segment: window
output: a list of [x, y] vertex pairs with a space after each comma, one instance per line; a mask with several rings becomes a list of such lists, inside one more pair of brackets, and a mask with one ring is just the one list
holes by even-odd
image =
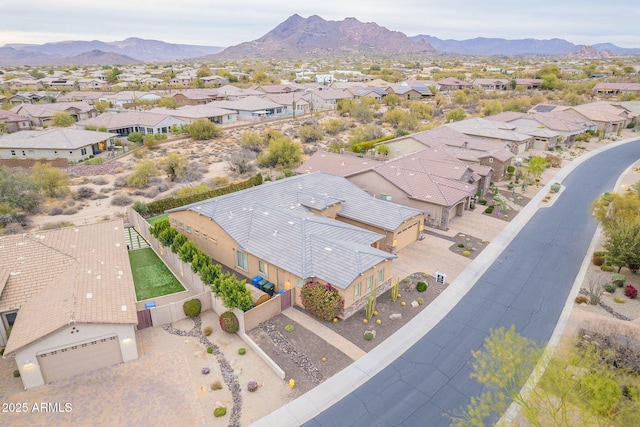
[[172, 226], [173, 224], [175, 226], [177, 221], [175, 220], [177, 219], [171, 219]]
[[13, 326], [17, 316], [17, 311], [12, 312], [2, 313], [2, 322], [4, 323], [5, 329]]
[[13, 156], [17, 155], [16, 154], [15, 150], [11, 150], [11, 155]]
[[490, 164], [491, 163], [493, 162], [493, 158], [491, 157], [490, 156], [488, 160]]
[[378, 271], [378, 278], [377, 282], [380, 283], [382, 283], [384, 280], [384, 269], [382, 269]]
[[248, 271], [248, 263], [247, 254], [243, 252], [239, 251], [236, 251], [236, 263], [239, 268], [245, 271]]
[[87, 153], [87, 152], [86, 148], [82, 148], [81, 151], [81, 155], [86, 155]]
[[199, 230], [194, 230], [195, 234], [199, 236], [200, 235]]
[[184, 229], [184, 224], [182, 222], [178, 222], [180, 223], [178, 224], [180, 229]]
[[186, 231], [187, 233], [191, 233], [191, 226], [186, 225], [188, 226], [186, 226]]
[[213, 237], [209, 237], [209, 239], [212, 243], [217, 244], [217, 239]]
[[360, 297], [361, 289], [361, 283], [357, 283], [354, 288], [354, 299]]
[[302, 279], [297, 279], [297, 285], [298, 287], [302, 287]]
[[263, 274], [264, 276], [268, 276], [268, 266], [266, 262], [260, 260], [259, 262], [258, 260], [258, 268], [259, 272]]
[[366, 291], [368, 292], [372, 290], [373, 284], [373, 276], [368, 276], [366, 280]]

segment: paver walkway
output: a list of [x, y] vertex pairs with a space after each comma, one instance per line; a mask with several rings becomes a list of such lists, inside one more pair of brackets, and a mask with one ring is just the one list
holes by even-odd
[[328, 343], [340, 350], [355, 361], [366, 354], [365, 352], [350, 341], [346, 339], [329, 328], [323, 325], [311, 317], [300, 312], [294, 308], [288, 308], [281, 313], [317, 335]]
[[142, 237], [134, 227], [127, 227], [124, 229], [125, 235], [126, 243], [129, 250], [133, 250], [138, 249], [150, 247], [149, 243]]

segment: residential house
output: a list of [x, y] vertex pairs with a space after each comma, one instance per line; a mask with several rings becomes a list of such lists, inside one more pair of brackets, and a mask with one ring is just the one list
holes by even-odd
[[356, 88], [346, 89], [344, 90], [352, 94], [355, 99], [359, 99], [365, 97], [369, 97], [374, 99], [379, 102], [381, 102], [383, 98], [388, 94], [384, 89], [380, 88], [370, 88], [354, 87]]
[[507, 123], [490, 120], [483, 118], [474, 118], [456, 122], [452, 122], [444, 125], [466, 135], [471, 136], [504, 142], [508, 143], [511, 150], [514, 154], [519, 154], [531, 148], [535, 138], [531, 135], [526, 134], [516, 131], [516, 126]]
[[323, 110], [331, 110], [336, 108], [338, 102], [343, 99], [353, 99], [353, 95], [346, 91], [330, 89], [325, 89], [323, 90], [309, 91], [303, 96], [309, 103], [312, 111]]
[[284, 107], [283, 113], [288, 116], [291, 115], [299, 115], [308, 114], [310, 110], [310, 105], [308, 100], [303, 97], [304, 93], [302, 92], [290, 92], [292, 93], [269, 94], [265, 95], [264, 98]]
[[84, 128], [87, 126], [98, 128], [105, 128], [110, 132], [115, 133], [122, 137], [125, 137], [134, 132], [139, 132], [145, 134], [168, 134], [172, 126], [181, 126], [187, 123], [183, 120], [179, 119], [170, 115], [135, 111], [124, 111], [119, 113], [104, 113], [94, 118], [81, 121], [75, 124], [77, 128]]
[[11, 91], [19, 91], [23, 90], [26, 91], [30, 90], [33, 91], [43, 87], [39, 84], [37, 80], [30, 78], [17, 78], [15, 79], [7, 80], [3, 83], [5, 88]]
[[105, 95], [105, 93], [100, 91], [73, 91], [62, 94], [56, 101], [60, 103], [65, 102], [76, 102], [81, 101], [93, 106], [101, 97]]
[[5, 110], [0, 110], [0, 134], [8, 132], [8, 133], [21, 131], [22, 130], [31, 130], [32, 125], [30, 120], [13, 112]]
[[[471, 166], [460, 161], [444, 150], [439, 148], [432, 149], [424, 148], [422, 150], [384, 162], [373, 159], [362, 158], [350, 155], [324, 152], [316, 152], [296, 169], [296, 173], [303, 174], [318, 171], [342, 176], [376, 198], [417, 209], [424, 213], [427, 225], [447, 230], [451, 220], [456, 216], [462, 216], [469, 207], [473, 196], [489, 185], [490, 175], [490, 168], [478, 165]], [[484, 177], [472, 169], [483, 172]]]
[[122, 91], [120, 92], [103, 94], [98, 100], [107, 102], [114, 108], [122, 109], [127, 108], [133, 105], [138, 101], [157, 101], [162, 98], [158, 95], [150, 92], [134, 91]]
[[640, 95], [640, 83], [597, 83], [593, 88], [594, 92], [599, 95], [612, 95], [619, 96], [617, 95], [627, 94]]
[[505, 79], [476, 78], [471, 82], [472, 86], [477, 87], [485, 91], [495, 91], [504, 90], [508, 89], [509, 85], [509, 80]]
[[388, 94], [393, 94], [398, 96], [403, 99], [412, 100], [418, 100], [433, 95], [431, 91], [426, 87], [417, 87], [398, 85], [394, 85], [388, 87], [385, 92]]
[[55, 91], [41, 91], [31, 92], [21, 91], [8, 98], [8, 102], [13, 105], [27, 104], [48, 103], [54, 103], [59, 97], [62, 93]]
[[420, 211], [374, 198], [344, 178], [322, 173], [313, 173], [288, 178], [167, 211], [171, 224], [215, 260], [245, 277], [261, 276], [275, 284], [275, 292], [292, 288], [295, 304], [301, 306], [301, 291], [304, 283], [315, 281], [332, 284], [344, 299], [344, 318], [349, 317], [365, 304], [370, 293], [375, 289], [380, 293], [390, 287], [392, 282], [392, 260], [397, 257], [392, 252], [411, 243], [421, 237], [423, 217]]
[[447, 78], [440, 80], [436, 82], [437, 86], [436, 86], [439, 91], [449, 91], [462, 90], [473, 87], [471, 83], [458, 79], [454, 77], [447, 77]]
[[298, 92], [302, 89], [296, 85], [288, 84], [275, 84], [273, 85], [254, 85], [249, 87], [249, 89], [258, 91], [262, 92], [267, 95], [288, 94], [294, 92]]
[[233, 110], [220, 108], [210, 104], [205, 104], [203, 105], [187, 105], [179, 107], [175, 109], [161, 108], [154, 108], [148, 111], [151, 113], [166, 115], [182, 120], [186, 123], [189, 124], [198, 119], [206, 119], [214, 123], [222, 125], [225, 124], [231, 124], [237, 121], [238, 113]]
[[[483, 177], [478, 187], [478, 192], [483, 196], [486, 192], [490, 181], [498, 181], [505, 175], [514, 155], [509, 148], [508, 143], [495, 140], [474, 137], [466, 135], [446, 126], [442, 126], [431, 130], [420, 132], [391, 140], [385, 142], [389, 150], [389, 157], [405, 156], [422, 150], [426, 147], [433, 148], [441, 148], [468, 165]], [[491, 170], [489, 175], [474, 165], [480, 165]]]
[[525, 78], [518, 78], [514, 80], [517, 88], [517, 86], [523, 87], [528, 90], [537, 89], [539, 89], [541, 85], [542, 81], [542, 79]]
[[0, 248], [0, 345], [6, 345], [3, 358], [14, 359], [24, 388], [28, 389], [69, 377], [138, 358], [135, 329], [137, 324], [134, 286], [127, 251], [123, 222], [118, 220], [106, 222], [2, 237]]
[[12, 108], [9, 110], [30, 119], [33, 125], [41, 127], [52, 125], [54, 115], [63, 112], [69, 113], [75, 121], [84, 120], [98, 116], [98, 112], [94, 107], [84, 102], [69, 102], [49, 104], [22, 104]]
[[[597, 124], [576, 115], [563, 111], [557, 111], [553, 110], [548, 112], [533, 112], [529, 113], [505, 112], [486, 117], [489, 120], [493, 120], [511, 123], [515, 125], [520, 129], [547, 129], [556, 132], [559, 136], [557, 143], [564, 143], [570, 147], [575, 143], [575, 137], [589, 130], [593, 131], [597, 130]], [[541, 147], [534, 141], [533, 148], [542, 149], [547, 147]]]
[[65, 91], [77, 89], [77, 83], [75, 79], [71, 79], [60, 77], [47, 77], [38, 80], [39, 84], [44, 88], [52, 90], [65, 90]]
[[633, 112], [618, 108], [608, 103], [602, 103], [598, 102], [596, 103], [584, 104], [570, 107], [564, 106], [558, 106], [555, 111], [564, 111], [576, 115], [582, 119], [590, 121], [596, 124], [598, 130], [605, 137], [609, 137], [617, 135], [625, 128], [637, 118], [638, 114]]
[[216, 89], [220, 95], [220, 99], [227, 100], [239, 100], [243, 98], [250, 97], [263, 96], [264, 92], [258, 90], [246, 89], [241, 88], [231, 85], [225, 85]]
[[73, 163], [88, 159], [101, 151], [107, 150], [114, 147], [118, 135], [114, 133], [92, 131], [69, 128], [52, 128], [45, 130], [26, 130], [0, 136], [0, 159], [52, 159], [63, 158]]
[[108, 90], [109, 86], [106, 80], [102, 80], [97, 78], [84, 78], [77, 81], [78, 89], [81, 91], [104, 91]]
[[234, 100], [214, 101], [210, 105], [225, 109], [237, 111], [239, 120], [252, 121], [284, 115], [285, 111], [285, 107], [280, 104], [258, 96], [250, 96]]
[[215, 89], [189, 89], [185, 90], [182, 90], [172, 95], [180, 105], [199, 105], [206, 104], [215, 100], [222, 100], [223, 96]]

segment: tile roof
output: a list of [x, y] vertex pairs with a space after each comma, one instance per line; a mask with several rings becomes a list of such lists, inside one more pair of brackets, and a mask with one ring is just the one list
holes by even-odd
[[155, 126], [164, 120], [171, 116], [164, 114], [159, 114], [146, 112], [132, 111], [123, 111], [119, 113], [104, 113], [96, 117], [90, 119], [82, 120], [75, 124], [79, 126], [89, 126], [104, 127], [108, 129], [114, 129], [137, 126]]
[[21, 111], [25, 111], [30, 117], [50, 117], [59, 112], [75, 109], [81, 112], [88, 112], [94, 110], [94, 107], [83, 101], [79, 101], [75, 102], [68, 102], [49, 104], [21, 104], [10, 109], [10, 111], [18, 113]]
[[299, 174], [319, 171], [344, 177], [348, 177], [366, 171], [383, 164], [383, 162], [371, 159], [363, 158], [356, 156], [319, 151], [317, 151], [294, 171]]
[[73, 322], [81, 323], [137, 324], [134, 288], [122, 220], [94, 224], [0, 238], [0, 268], [10, 272], [6, 285], [0, 296], [0, 311], [20, 309], [4, 354], [10, 354]]
[[481, 118], [474, 118], [450, 123], [444, 125], [465, 134], [473, 136], [509, 141], [522, 142], [529, 140], [531, 137], [522, 133], [515, 131], [515, 126], [506, 123], [489, 120]]
[[0, 148], [15, 148], [19, 149], [30, 148], [28, 149], [72, 150], [99, 143], [119, 135], [113, 133], [92, 131], [69, 128], [54, 128], [41, 131], [33, 130], [26, 130], [0, 136]]
[[193, 119], [224, 116], [227, 115], [234, 115], [238, 113], [233, 110], [218, 107], [209, 103], [208, 104], [194, 105], [186, 105], [175, 109], [163, 108], [160, 107], [149, 110], [150, 113], [161, 114], [178, 118], [186, 118]]
[[217, 107], [231, 110], [246, 111], [255, 111], [269, 109], [280, 108], [284, 106], [282, 105], [259, 96], [248, 96], [235, 100], [213, 101], [210, 104]]
[[[316, 172], [288, 178], [167, 211], [172, 212], [187, 210], [209, 217], [221, 227], [243, 248], [273, 264], [304, 277], [319, 277], [341, 287], [347, 287], [363, 270], [394, 256], [386, 252], [371, 248], [371, 244], [381, 239], [382, 235], [332, 219], [313, 215], [311, 207], [321, 210], [328, 206], [340, 203], [342, 208], [337, 215], [388, 230], [395, 230], [406, 220], [420, 214], [419, 210], [376, 199], [345, 179], [338, 176]], [[341, 265], [346, 258], [354, 262], [336, 270], [335, 265]], [[314, 263], [307, 265], [311, 258]], [[340, 253], [339, 259], [333, 257]]]

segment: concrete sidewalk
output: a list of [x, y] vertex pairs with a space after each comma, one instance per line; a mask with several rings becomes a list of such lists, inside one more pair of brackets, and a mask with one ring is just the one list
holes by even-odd
[[329, 344], [337, 348], [353, 360], [355, 361], [367, 353], [348, 340], [309, 316], [292, 307], [283, 311], [282, 314], [309, 330], [324, 340]]

